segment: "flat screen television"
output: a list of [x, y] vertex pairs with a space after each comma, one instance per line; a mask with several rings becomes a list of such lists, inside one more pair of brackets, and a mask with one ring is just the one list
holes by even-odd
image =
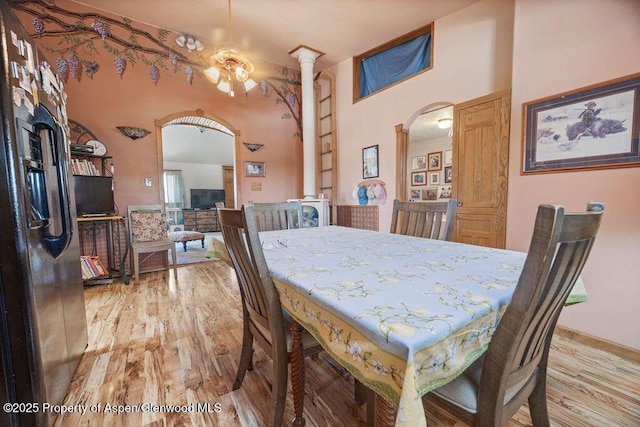
[[91, 176], [73, 175], [73, 181], [77, 215], [82, 216], [105, 215], [114, 214], [113, 178], [102, 176]]
[[225, 202], [225, 190], [221, 189], [190, 189], [191, 205], [191, 209], [203, 209], [214, 208], [216, 202]]

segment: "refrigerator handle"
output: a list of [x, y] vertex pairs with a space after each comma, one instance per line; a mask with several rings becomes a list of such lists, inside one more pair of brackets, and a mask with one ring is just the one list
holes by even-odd
[[58, 185], [58, 198], [61, 217], [61, 233], [58, 235], [51, 235], [47, 227], [40, 228], [43, 246], [54, 258], [57, 258], [64, 252], [71, 242], [73, 229], [71, 212], [70, 207], [69, 184], [64, 146], [65, 141], [64, 132], [57, 124], [47, 109], [40, 103], [35, 112], [35, 116], [33, 126], [36, 132], [44, 128], [50, 131], [52, 136], [52, 151], [53, 161], [55, 162]]

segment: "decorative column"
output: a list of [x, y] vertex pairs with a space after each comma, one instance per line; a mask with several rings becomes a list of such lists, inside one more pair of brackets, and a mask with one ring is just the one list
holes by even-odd
[[316, 156], [315, 143], [316, 139], [315, 122], [315, 107], [313, 75], [314, 61], [324, 53], [304, 46], [299, 46], [289, 53], [300, 62], [301, 70], [302, 96], [301, 103], [302, 108], [303, 148], [303, 195], [305, 199], [316, 197], [315, 193], [316, 187], [315, 183], [316, 171]]

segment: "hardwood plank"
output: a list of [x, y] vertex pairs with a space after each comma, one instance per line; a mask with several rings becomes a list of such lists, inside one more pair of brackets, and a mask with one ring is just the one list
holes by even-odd
[[[264, 426], [270, 412], [271, 361], [257, 346], [254, 358], [254, 370], [246, 374], [242, 387], [235, 392], [231, 390], [240, 353], [242, 324], [239, 293], [234, 272], [222, 262], [215, 261], [179, 267], [177, 280], [165, 271], [143, 274], [135, 284], [124, 286], [120, 282], [85, 288], [85, 295], [89, 328], [89, 344], [75, 374], [64, 403], [68, 405], [101, 405], [100, 412], [70, 413], [59, 416], [54, 425], [58, 427], [75, 426]], [[551, 424], [567, 426], [640, 426], [640, 364], [635, 357], [625, 357], [602, 346], [591, 347], [571, 334], [555, 334], [550, 355], [548, 396]], [[364, 426], [367, 406], [358, 406], [353, 399], [353, 378], [324, 352], [316, 360], [306, 359], [305, 415], [308, 426]], [[114, 405], [134, 405], [145, 403], [156, 405], [201, 405], [201, 409], [188, 412], [162, 410], [158, 411], [118, 413], [103, 410], [107, 403]], [[427, 410], [429, 427], [459, 427], [465, 424], [438, 408], [429, 406]], [[506, 424], [511, 427], [532, 426], [526, 405]], [[294, 413], [290, 387], [285, 409], [285, 425], [289, 425]]]

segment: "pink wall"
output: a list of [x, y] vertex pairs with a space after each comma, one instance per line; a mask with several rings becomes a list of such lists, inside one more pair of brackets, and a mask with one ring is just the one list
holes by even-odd
[[562, 325], [640, 350], [640, 333], [637, 329], [640, 319], [637, 302], [640, 298], [640, 264], [637, 259], [640, 248], [640, 168], [614, 169], [521, 176], [522, 103], [634, 73], [640, 72], [640, 3], [636, 0], [610, 0], [603, 2], [578, 0], [542, 1], [516, 0], [515, 18], [509, 189], [507, 245], [511, 249], [527, 250], [537, 205], [541, 203], [563, 204], [570, 210], [584, 210], [588, 201], [605, 202], [605, 215], [598, 239], [582, 275], [589, 295], [589, 302], [566, 308], [559, 321]]
[[[567, 308], [559, 321], [563, 326], [640, 350], [640, 336], [635, 325], [640, 324], [640, 311], [636, 309], [640, 294], [640, 263], [636, 260], [640, 243], [640, 168], [617, 169], [527, 176], [520, 176], [522, 117], [521, 103], [640, 71], [638, 44], [640, 40], [640, 3], [636, 0], [611, 0], [604, 2], [576, 0], [553, 1], [507, 0], [484, 0], [435, 22], [434, 51], [434, 69], [354, 105], [351, 98], [352, 84], [351, 59], [332, 68], [337, 79], [339, 204], [353, 204], [351, 193], [353, 186], [361, 180], [361, 148], [375, 144], [380, 146], [380, 179], [386, 182], [390, 199], [395, 196], [395, 124], [408, 124], [414, 113], [442, 103], [458, 103], [503, 89], [512, 87], [512, 103], [507, 238], [507, 248], [527, 251], [537, 207], [539, 203], [561, 203], [571, 210], [584, 210], [588, 201], [601, 201], [606, 203], [605, 219], [597, 242], [583, 275], [589, 295], [589, 302]], [[388, 230], [392, 207], [388, 204], [380, 209], [380, 230]]]
[[[354, 204], [351, 193], [355, 185], [362, 180], [362, 148], [378, 144], [380, 180], [385, 182], [389, 200], [393, 200], [396, 194], [396, 147], [395, 126], [403, 123], [407, 129], [417, 112], [431, 106], [440, 106], [458, 103], [510, 87], [511, 54], [512, 50], [513, 1], [495, 0], [484, 0], [435, 22], [434, 37], [434, 68], [429, 71], [355, 104], [352, 103], [352, 60], [343, 61], [332, 69], [336, 77], [338, 160], [338, 204]], [[388, 230], [391, 222], [392, 202], [380, 207], [380, 230]]]
[[[83, 75], [80, 83], [70, 78], [65, 86], [68, 96], [68, 116], [90, 129], [107, 147], [115, 167], [116, 202], [122, 214], [129, 204], [158, 203], [160, 199], [158, 183], [162, 172], [157, 166], [155, 120], [180, 112], [201, 109], [207, 114], [221, 119], [240, 132], [241, 141], [261, 143], [265, 146], [253, 154], [242, 145], [236, 153], [236, 159], [239, 197], [236, 202], [257, 201], [278, 201], [302, 196], [302, 142], [293, 136], [297, 129], [293, 120], [285, 120], [280, 118], [288, 110], [282, 104], [276, 105], [274, 96], [264, 97], [259, 88], [254, 88], [246, 97], [239, 94], [232, 99], [217, 89], [203, 77], [194, 76], [193, 85], [187, 84], [183, 69], [179, 69], [177, 73], [162, 71], [158, 86], [154, 85], [149, 76], [148, 67], [141, 63], [128, 66], [122, 79], [116, 74], [112, 55], [98, 48], [100, 55], [96, 57], [101, 67], [92, 79]], [[266, 178], [244, 178], [242, 165], [247, 161], [265, 161]], [[134, 141], [124, 136], [115, 128], [120, 125], [138, 126], [153, 131], [150, 135]], [[275, 64], [257, 63], [256, 76], [277, 76]], [[57, 0], [57, 6], [82, 12], [90, 10], [67, 0]], [[32, 32], [31, 15], [18, 14], [26, 27]], [[35, 39], [38, 45], [45, 43], [55, 47], [56, 41], [49, 38]], [[134, 22], [135, 26], [155, 35], [157, 29]], [[251, 182], [262, 182], [262, 192], [251, 191]], [[153, 177], [153, 187], [144, 186], [144, 177]], [[55, 55], [47, 53], [51, 63], [55, 62]]]

